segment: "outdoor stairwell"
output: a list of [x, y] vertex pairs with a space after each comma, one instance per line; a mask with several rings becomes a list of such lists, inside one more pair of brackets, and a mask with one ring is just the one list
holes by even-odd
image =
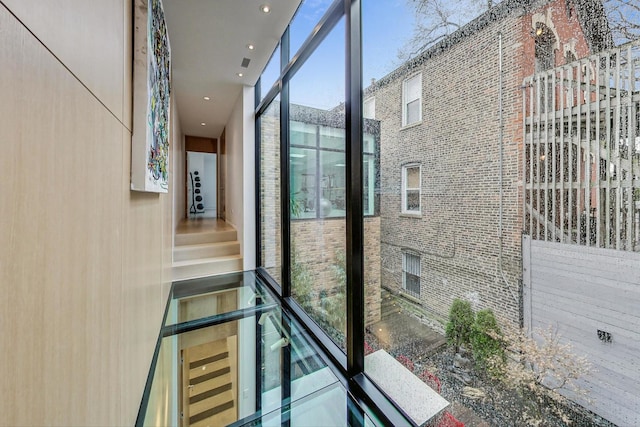
[[183, 280], [239, 271], [243, 270], [243, 261], [240, 252], [240, 245], [237, 239], [237, 231], [230, 226], [220, 227], [202, 227], [200, 223], [195, 226], [186, 221], [177, 228], [175, 239], [175, 245], [173, 251], [173, 280]]

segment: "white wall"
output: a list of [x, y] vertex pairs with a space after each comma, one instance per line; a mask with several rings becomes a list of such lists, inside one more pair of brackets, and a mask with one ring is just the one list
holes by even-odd
[[227, 175], [226, 180], [226, 220], [237, 228], [244, 264], [244, 271], [256, 268], [255, 253], [256, 238], [255, 221], [255, 140], [254, 117], [254, 87], [244, 87], [241, 94], [237, 100], [226, 128]]

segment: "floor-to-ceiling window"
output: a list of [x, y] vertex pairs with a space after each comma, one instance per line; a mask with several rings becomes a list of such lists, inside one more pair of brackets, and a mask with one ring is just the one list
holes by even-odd
[[[598, 256], [609, 257], [622, 265], [638, 261], [638, 143], [637, 106], [631, 93], [637, 92], [638, 41], [628, 33], [631, 43], [618, 48], [629, 24], [616, 19], [615, 11], [626, 10], [623, 2], [580, 2], [551, 0], [522, 7], [518, 2], [463, 3], [468, 7], [422, 1], [401, 3], [349, 0], [331, 3], [304, 2], [283, 42], [280, 84], [280, 158], [261, 158], [261, 175], [267, 179], [267, 170], [279, 171], [280, 217], [261, 217], [262, 237], [281, 229], [281, 265], [261, 264], [296, 306], [333, 342], [337, 360], [351, 377], [365, 378], [390, 395], [416, 424], [443, 410], [451, 402], [468, 404], [481, 421], [487, 406], [466, 403], [463, 386], [482, 386], [487, 361], [481, 347], [489, 325], [533, 334], [536, 327], [555, 325], [557, 334], [601, 365], [606, 345], [612, 346], [610, 323], [621, 337], [636, 336], [612, 313], [603, 314], [598, 295], [599, 285], [584, 285]], [[623, 403], [613, 412], [607, 391], [630, 391], [595, 373], [580, 378], [595, 392], [594, 404], [577, 399], [589, 409], [617, 420], [633, 420]], [[524, 407], [533, 402], [523, 397], [490, 410], [489, 423], [516, 424], [524, 421]], [[543, 68], [536, 68], [536, 48], [542, 25], [555, 35]], [[596, 274], [618, 291], [633, 282], [637, 269], [612, 278], [599, 269]], [[621, 383], [636, 378], [623, 358], [614, 358]], [[503, 380], [496, 390], [506, 399], [523, 390]], [[272, 99], [266, 99], [258, 109], [258, 120], [268, 120]], [[415, 404], [418, 395], [435, 402], [432, 414]], [[531, 417], [545, 416], [542, 423], [563, 418], [544, 409]], [[456, 334], [456, 315], [467, 322], [468, 334]], [[580, 329], [567, 320], [563, 307], [571, 307], [571, 318], [582, 318]], [[450, 355], [444, 353], [447, 341], [455, 343]], [[565, 64], [569, 53], [579, 61]], [[400, 380], [410, 391], [397, 387]]]

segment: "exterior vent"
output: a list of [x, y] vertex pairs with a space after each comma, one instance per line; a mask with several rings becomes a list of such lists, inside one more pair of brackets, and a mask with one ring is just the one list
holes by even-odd
[[246, 68], [248, 68], [250, 61], [250, 59], [245, 57], [246, 58], [243, 58], [241, 65], [241, 67]]

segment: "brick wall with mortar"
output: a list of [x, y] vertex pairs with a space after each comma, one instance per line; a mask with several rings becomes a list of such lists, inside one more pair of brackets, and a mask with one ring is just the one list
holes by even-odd
[[[454, 297], [471, 300], [476, 309], [490, 308], [504, 321], [517, 323], [520, 315], [519, 293], [521, 274], [521, 209], [522, 79], [534, 72], [532, 25], [532, 16], [536, 13], [554, 16], [557, 28], [563, 28], [559, 47], [569, 40], [562, 40], [562, 36], [580, 37], [580, 24], [561, 12], [567, 8], [561, 0], [530, 10], [518, 6], [497, 8], [493, 17], [464, 30], [457, 40], [452, 38], [429, 50], [423, 57], [410, 61], [369, 88], [365, 97], [376, 96], [375, 118], [381, 122], [381, 241], [382, 285], [399, 291], [402, 286], [402, 250], [410, 250], [421, 254], [421, 300], [423, 307], [437, 317], [445, 320]], [[421, 217], [401, 215], [401, 181], [402, 165], [415, 162], [422, 165]], [[422, 73], [422, 123], [402, 128], [402, 82], [417, 73]], [[499, 32], [503, 41], [503, 164], [502, 269], [500, 263], [499, 207], [500, 203]], [[577, 43], [581, 50], [586, 45]]]
[[[345, 219], [319, 219], [317, 220], [296, 220], [292, 222], [291, 227], [292, 241], [295, 246], [297, 262], [305, 268], [312, 277], [314, 294], [318, 296], [323, 289], [330, 295], [334, 294], [342, 286], [338, 282], [334, 268], [338, 265], [337, 258], [337, 252], [345, 253]], [[380, 217], [366, 217], [364, 223], [365, 240], [364, 244], [365, 318], [365, 325], [370, 325], [380, 319]]]

